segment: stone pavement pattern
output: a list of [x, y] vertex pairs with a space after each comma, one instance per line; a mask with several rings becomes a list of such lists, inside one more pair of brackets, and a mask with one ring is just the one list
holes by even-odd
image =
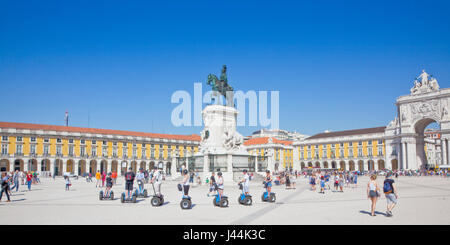
[[[13, 192], [12, 203], [5, 203], [5, 195], [0, 204], [0, 224], [138, 224], [162, 225], [179, 224], [209, 225], [214, 224], [253, 224], [257, 225], [278, 224], [387, 224], [450, 224], [450, 180], [437, 177], [400, 177], [396, 180], [399, 191], [399, 203], [393, 212], [395, 217], [389, 218], [385, 217], [386, 203], [384, 196], [377, 202], [377, 217], [370, 217], [370, 202], [365, 195], [368, 177], [361, 177], [357, 188], [344, 188], [344, 193], [327, 191], [325, 195], [310, 191], [305, 178], [298, 178], [296, 190], [285, 190], [284, 186], [277, 186], [273, 188], [277, 195], [277, 203], [261, 203], [262, 184], [253, 182], [250, 189], [253, 196], [253, 206], [248, 207], [239, 205], [237, 201], [240, 191], [235, 184], [225, 186], [225, 195], [229, 196], [230, 208], [220, 208], [212, 206], [212, 197], [206, 197], [207, 189], [205, 185], [191, 188], [190, 194], [193, 200], [194, 206], [191, 210], [181, 210], [179, 205], [181, 194], [176, 187], [177, 181], [164, 181], [162, 188], [166, 204], [161, 207], [151, 207], [149, 198], [138, 198], [138, 203], [121, 204], [119, 197], [124, 188], [121, 180], [114, 188], [116, 201], [98, 201], [99, 188], [95, 188], [95, 183], [86, 183], [85, 179], [73, 180], [71, 190], [66, 192], [63, 178], [52, 179], [42, 178], [42, 184], [32, 186], [32, 192], [26, 191], [26, 186], [22, 185], [18, 194]], [[378, 181], [381, 187], [384, 177], [378, 177]], [[151, 185], [146, 185], [149, 193], [153, 193]]]

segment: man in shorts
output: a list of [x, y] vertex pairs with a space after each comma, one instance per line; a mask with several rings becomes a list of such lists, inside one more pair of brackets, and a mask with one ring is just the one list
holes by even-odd
[[393, 216], [392, 211], [395, 206], [396, 206], [398, 197], [397, 190], [397, 189], [393, 184], [396, 182], [392, 179], [392, 175], [390, 174], [389, 173], [386, 177], [386, 178], [383, 185], [383, 190], [385, 194], [387, 202], [387, 217], [391, 217]]
[[131, 166], [125, 174], [125, 189], [127, 192], [127, 198], [130, 198], [133, 190], [133, 185], [135, 177], [134, 171], [133, 173]]
[[244, 169], [243, 172], [243, 177], [241, 181], [243, 189], [243, 191], [245, 195], [249, 195], [249, 184], [250, 178], [246, 169]]
[[154, 183], [155, 191], [156, 192], [155, 194], [160, 197], [161, 196], [161, 192], [162, 176], [161, 170], [160, 170], [156, 167], [154, 167], [154, 172], [152, 180], [151, 178], [151, 183]]

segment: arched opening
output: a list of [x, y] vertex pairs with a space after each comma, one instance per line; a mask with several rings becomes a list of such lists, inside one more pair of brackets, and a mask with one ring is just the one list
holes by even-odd
[[111, 170], [112, 172], [116, 172], [117, 174], [118, 170], [118, 162], [115, 160], [114, 159], [111, 163]]
[[137, 172], [138, 168], [137, 170], [137, 162], [136, 161], [132, 161], [131, 163], [131, 167], [133, 172]]
[[84, 160], [79, 160], [78, 169], [79, 173], [77, 174], [82, 175], [86, 173], [87, 173], [86, 170], [86, 161]]
[[54, 172], [56, 176], [60, 176], [64, 173], [62, 173], [63, 169], [63, 161], [60, 159], [56, 159], [55, 162]]
[[316, 168], [320, 168], [320, 162], [315, 162], [315, 166]]
[[126, 161], [122, 161], [121, 164], [121, 175], [123, 175], [127, 172], [128, 168], [128, 162]]
[[154, 169], [155, 165], [155, 163], [156, 162], [152, 161], [150, 163], [150, 170]]
[[20, 171], [24, 171], [24, 163], [22, 159], [16, 159], [14, 162], [14, 167], [13, 171], [17, 171], [16, 170]]
[[[406, 166], [402, 166], [406, 169], [410, 169], [416, 167], [409, 162], [412, 161], [417, 160], [416, 166], [420, 169], [424, 169], [430, 167], [429, 162], [428, 164], [427, 154], [425, 150], [425, 143], [426, 139], [425, 132], [428, 135], [440, 132], [441, 128], [439, 122], [434, 119], [430, 118], [424, 118], [417, 121], [414, 125], [414, 129], [417, 135], [416, 140], [416, 158], [406, 162]], [[427, 143], [433, 145], [434, 143], [432, 139], [427, 139]], [[447, 159], [443, 159], [445, 163]], [[436, 165], [436, 163], [432, 163], [430, 164]]]
[[38, 170], [38, 161], [36, 159], [32, 159], [28, 161], [31, 161], [29, 162], [30, 164], [29, 166], [31, 167], [28, 169], [34, 172], [37, 172]]
[[75, 171], [74, 166], [74, 161], [72, 159], [68, 159], [70, 160], [67, 160], [66, 165], [66, 172], [69, 173], [74, 174]]
[[0, 172], [8, 172], [10, 171], [9, 160], [5, 159], [1, 159], [3, 160], [0, 160]]
[[308, 167], [313, 167], [313, 166], [312, 162], [308, 162]]
[[102, 160], [100, 163], [100, 173], [102, 173], [102, 174], [107, 172], [108, 166], [108, 162], [106, 160]]
[[368, 170], [371, 171], [375, 170], [375, 164], [373, 160], [369, 160], [368, 163]]
[[327, 169], [328, 167], [329, 169], [328, 162], [325, 161], [323, 164], [323, 168]]
[[355, 163], [353, 161], [349, 161], [349, 170], [351, 171], [355, 171]]
[[346, 168], [345, 161], [340, 161], [340, 169], [344, 171], [346, 171]]
[[306, 167], [304, 162], [301, 162], [301, 169], [307, 168]]
[[379, 159], [377, 163], [378, 163], [378, 170], [384, 170], [385, 168], [385, 164], [384, 160]]
[[140, 169], [143, 168], [141, 169], [146, 170], [146, 162], [145, 161], [141, 161], [140, 165]]
[[166, 174], [171, 175], [171, 162], [167, 162], [166, 165]]
[[334, 161], [331, 162], [331, 167], [332, 169], [336, 169], [337, 167], [337, 163]]
[[393, 172], [394, 171], [399, 169], [398, 166], [398, 160], [396, 159], [392, 159], [391, 162]]
[[97, 164], [96, 160], [91, 160], [89, 166], [89, 173], [92, 173], [90, 174], [95, 175], [97, 171]]
[[48, 159], [43, 159], [41, 162], [41, 171], [45, 172], [47, 171], [51, 171], [50, 168], [50, 160]]
[[364, 171], [364, 162], [361, 160], [359, 160], [358, 163], [358, 171], [362, 171], [360, 172]]

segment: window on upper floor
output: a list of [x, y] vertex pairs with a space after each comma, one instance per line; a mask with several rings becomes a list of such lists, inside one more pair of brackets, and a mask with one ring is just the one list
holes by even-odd
[[380, 146], [378, 149], [378, 156], [383, 156], [383, 150]]
[[69, 139], [69, 144], [73, 144], [74, 142], [74, 140], [73, 139]]
[[81, 144], [85, 144], [86, 142], [83, 138], [80, 142]]
[[44, 138], [44, 143], [49, 143], [50, 142], [49, 138]]
[[96, 140], [92, 140], [92, 144], [95, 145], [96, 145]]
[[16, 138], [18, 142], [24, 141], [23, 140], [22, 136], [17, 136], [17, 138]]
[[349, 146], [353, 146], [353, 142], [349, 142]]
[[56, 153], [57, 155], [61, 155], [62, 153], [62, 147], [58, 145], [56, 148]]
[[62, 141], [62, 139], [61, 138], [57, 138], [57, 143], [61, 143]]
[[117, 142], [115, 142], [117, 141], [113, 142], [113, 146], [117, 146]]
[[73, 146], [69, 146], [69, 156], [73, 156], [74, 154], [74, 147]]
[[30, 142], [36, 142], [36, 137], [31, 137], [30, 140]]
[[368, 145], [372, 145], [372, 141], [370, 141], [372, 140], [368, 141]]
[[2, 141], [8, 141], [8, 136], [2, 136]]
[[36, 145], [32, 144], [31, 146], [30, 144], [30, 154], [36, 154]]
[[362, 141], [359, 141], [358, 144], [360, 147], [362, 145]]
[[4, 155], [8, 154], [8, 145], [7, 144], [3, 144], [2, 147], [2, 155]]
[[107, 145], [107, 141], [103, 141], [102, 143], [103, 145]]
[[378, 140], [378, 145], [382, 145], [383, 144], [383, 140]]

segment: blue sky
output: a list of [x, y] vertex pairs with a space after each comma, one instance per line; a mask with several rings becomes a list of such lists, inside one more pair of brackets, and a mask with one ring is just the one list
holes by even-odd
[[[152, 132], [186, 134], [197, 133], [202, 129], [197, 127], [175, 127], [170, 124], [171, 112], [176, 105], [170, 103], [170, 96], [177, 90], [193, 91], [193, 82], [205, 82], [208, 73], [219, 75], [222, 64], [228, 65], [228, 78], [231, 85], [240, 90], [280, 90], [280, 127], [312, 135], [327, 130], [331, 131], [387, 125], [395, 116], [395, 101], [398, 96], [408, 94], [414, 79], [424, 69], [437, 78], [441, 87], [450, 87], [450, 1], [195, 1], [134, 1], [130, 3], [119, 1], [0, 1], [0, 80], [2, 95], [0, 110], [0, 121], [24, 122], [63, 125], [65, 110], [70, 112], [70, 125]], [[238, 129], [246, 136], [258, 128], [252, 127]]]

